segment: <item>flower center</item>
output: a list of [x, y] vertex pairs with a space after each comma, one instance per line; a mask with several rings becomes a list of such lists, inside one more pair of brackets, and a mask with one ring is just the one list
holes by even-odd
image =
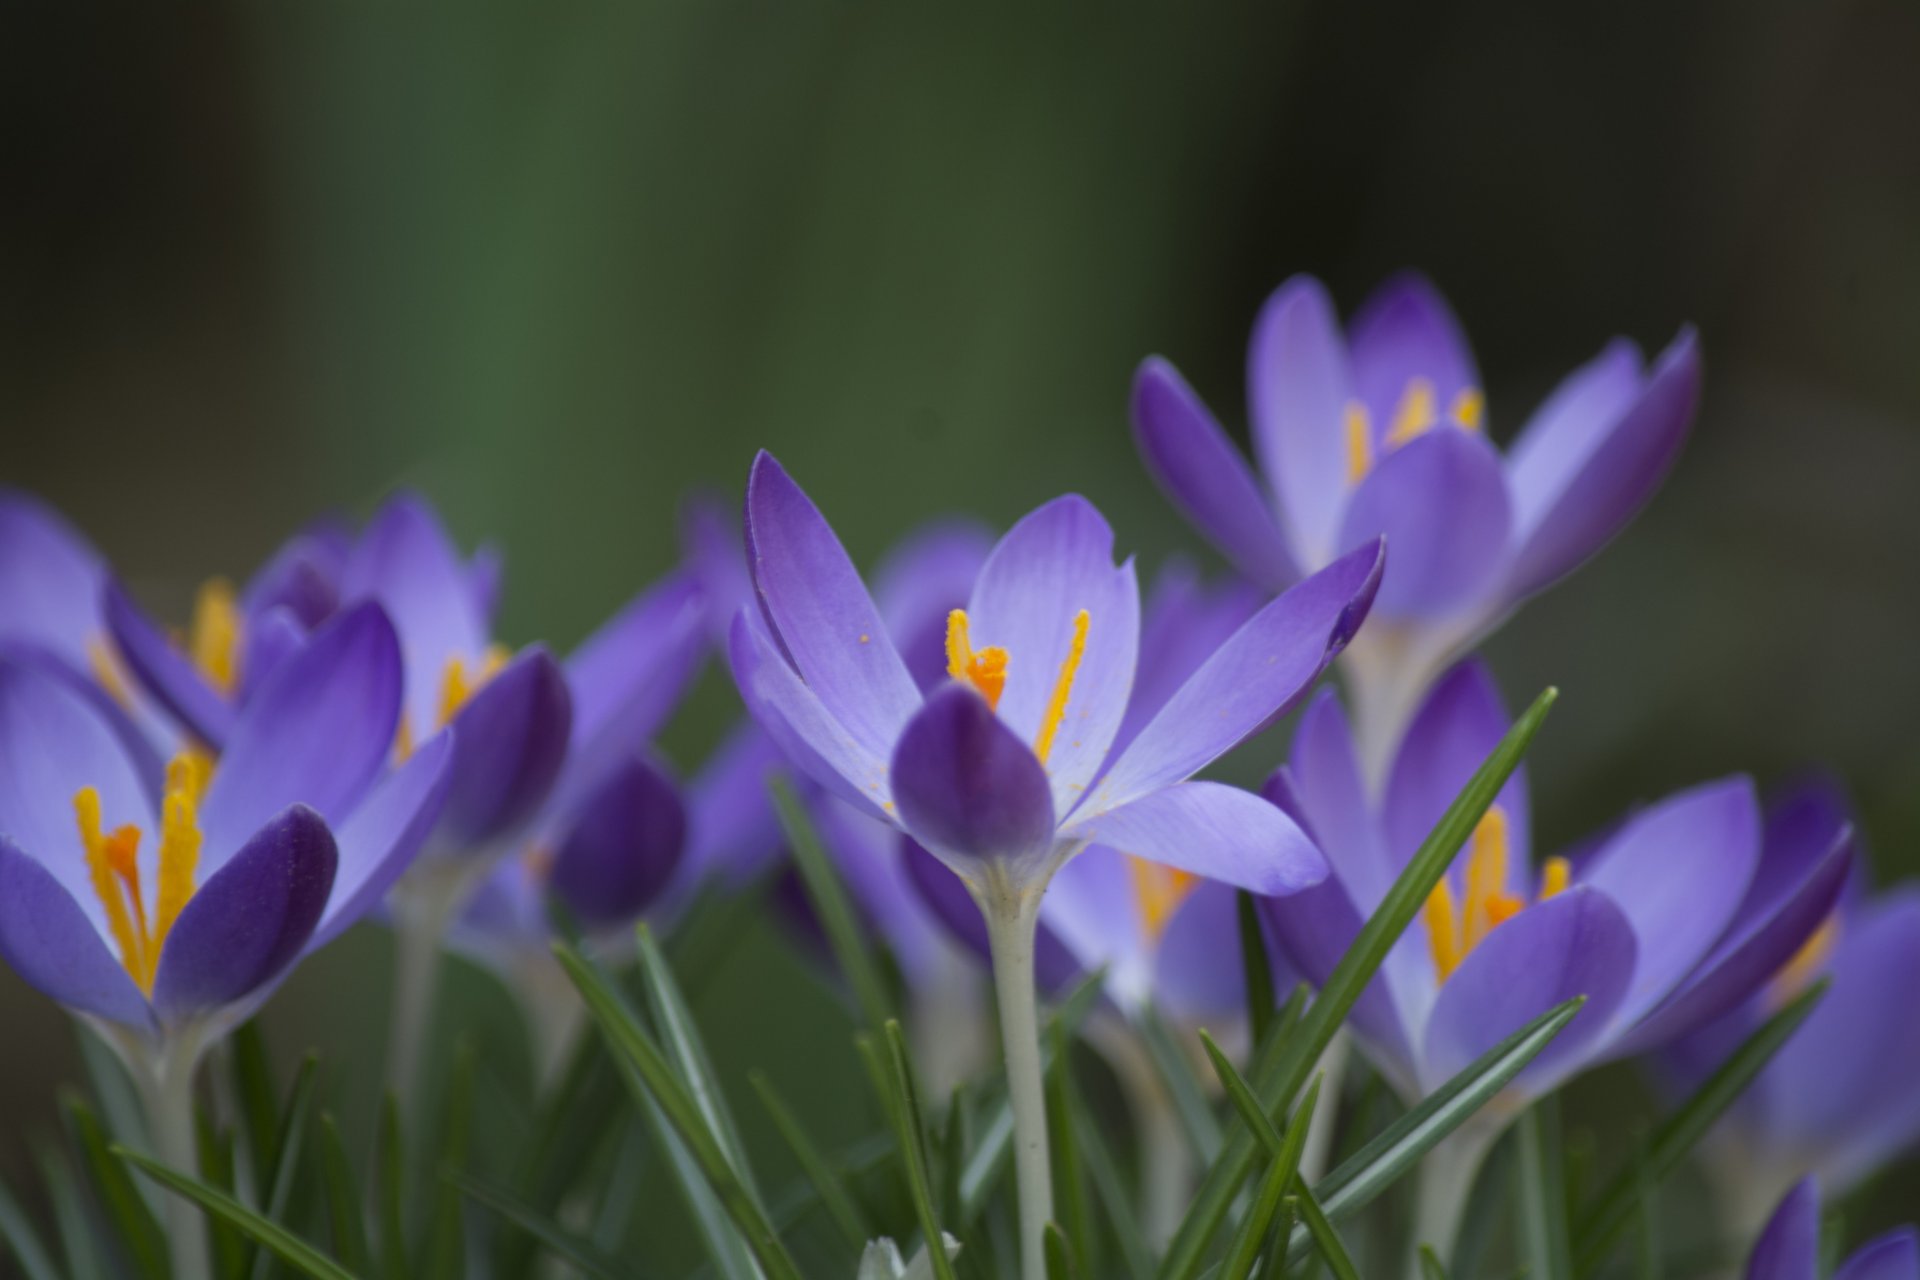
[[[450, 656], [443, 668], [434, 727], [435, 732], [446, 727], [470, 699], [505, 666], [511, 655], [504, 645], [494, 644], [488, 647], [480, 660], [469, 669], [466, 661], [458, 655]], [[396, 762], [403, 762], [410, 757], [417, 743], [409, 716], [403, 711], [396, 735], [395, 748]]]
[[1201, 878], [1194, 874], [1126, 854], [1136, 902], [1146, 934], [1151, 942], [1157, 943], [1163, 935], [1174, 913], [1201, 882]]
[[[985, 698], [990, 708], [996, 710], [1006, 683], [1009, 655], [1005, 647], [989, 646], [976, 650], [971, 646], [969, 618], [963, 608], [949, 612], [946, 642], [949, 675], [970, 685]], [[1074, 681], [1084, 656], [1090, 620], [1089, 612], [1082, 609], [1074, 617], [1073, 634], [1032, 746], [1041, 764], [1046, 763], [1059, 728], [1064, 720]]]
[[145, 994], [151, 996], [161, 953], [171, 929], [193, 893], [202, 838], [197, 819], [197, 806], [213, 770], [211, 757], [189, 749], [175, 756], [168, 767], [162, 814], [155, 899], [151, 915], [146, 908], [137, 859], [141, 829], [130, 824], [103, 832], [100, 796], [94, 787], [84, 787], [74, 795], [74, 806], [93, 888], [102, 905], [125, 970]]
[[[1430, 379], [1416, 376], [1408, 381], [1393, 412], [1382, 446], [1383, 454], [1411, 441], [1441, 423], [1436, 391]], [[1375, 462], [1372, 425], [1367, 407], [1353, 400], [1346, 407], [1344, 422], [1348, 485], [1357, 485], [1371, 470]], [[1484, 397], [1476, 387], [1464, 387], [1453, 397], [1445, 420], [1470, 433], [1481, 430], [1484, 414]]]
[[[1508, 861], [1508, 820], [1505, 811], [1498, 804], [1489, 809], [1475, 829], [1467, 869], [1464, 899], [1457, 907], [1449, 880], [1442, 878], [1429, 896], [1423, 911], [1437, 978], [1443, 984], [1472, 950], [1496, 927], [1519, 912], [1527, 903], [1506, 889]], [[1542, 869], [1538, 901], [1544, 901], [1567, 889], [1570, 880], [1570, 865], [1564, 857], [1549, 858]]]

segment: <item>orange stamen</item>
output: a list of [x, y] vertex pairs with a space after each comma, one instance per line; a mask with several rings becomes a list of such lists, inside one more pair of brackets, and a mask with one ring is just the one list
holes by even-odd
[[1357, 485], [1370, 471], [1372, 464], [1371, 428], [1366, 408], [1357, 401], [1347, 404], [1344, 420], [1346, 455], [1346, 478], [1349, 486]]
[[985, 698], [990, 708], [996, 709], [1003, 692], [1007, 676], [1008, 654], [1004, 647], [990, 646], [976, 651], [971, 646], [969, 620], [964, 609], [954, 609], [949, 613], [946, 642], [949, 675], [953, 678], [969, 684]]
[[222, 693], [231, 694], [238, 684], [241, 616], [231, 584], [221, 578], [213, 578], [204, 583], [197, 594], [187, 642], [188, 655], [197, 669]]
[[1069, 651], [1060, 668], [1060, 672], [1042, 720], [1034, 745], [1035, 754], [1042, 764], [1046, 764], [1056, 735], [1064, 719], [1074, 682], [1085, 652], [1090, 616], [1087, 610], [1082, 609], [1075, 616]]

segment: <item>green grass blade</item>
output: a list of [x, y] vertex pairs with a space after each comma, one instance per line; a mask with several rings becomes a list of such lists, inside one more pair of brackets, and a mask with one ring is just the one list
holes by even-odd
[[159, 1280], [167, 1280], [170, 1271], [165, 1234], [123, 1163], [112, 1155], [108, 1138], [97, 1117], [78, 1095], [67, 1094], [60, 1099], [68, 1129], [84, 1160], [97, 1197], [138, 1275]]
[[[268, 1217], [276, 1221], [285, 1221], [304, 1151], [310, 1111], [315, 1095], [318, 1071], [318, 1056], [310, 1053], [303, 1060], [269, 1146], [273, 1154], [273, 1164], [259, 1181], [262, 1191], [261, 1202]], [[252, 1270], [253, 1280], [266, 1280], [269, 1270], [269, 1255], [262, 1253], [257, 1256]]]
[[942, 1246], [943, 1232], [933, 1200], [927, 1157], [925, 1130], [911, 1061], [900, 1023], [889, 1020], [885, 1025], [885, 1063], [893, 1096], [891, 1109], [907, 1177], [909, 1190], [935, 1280], [955, 1280], [954, 1267]]
[[424, 1244], [423, 1264], [419, 1272], [432, 1280], [453, 1280], [464, 1272], [463, 1197], [444, 1175], [445, 1171], [465, 1168], [470, 1138], [474, 1079], [474, 1052], [469, 1044], [460, 1044], [455, 1053], [447, 1094], [439, 1163], [443, 1176], [436, 1181], [434, 1199]]
[[269, 1203], [272, 1176], [279, 1164], [277, 1142], [281, 1125], [271, 1063], [258, 1019], [250, 1019], [235, 1031], [228, 1044], [229, 1070], [242, 1142], [252, 1169], [258, 1203]]
[[875, 1234], [866, 1218], [831, 1165], [762, 1072], [753, 1071], [748, 1078], [775, 1126], [799, 1164], [804, 1175], [843, 1237], [857, 1253]]
[[1685, 1158], [1799, 1027], [1826, 992], [1828, 981], [1823, 979], [1789, 1002], [1757, 1029], [1681, 1106], [1652, 1132], [1641, 1152], [1610, 1183], [1590, 1210], [1581, 1216], [1573, 1237], [1574, 1276], [1587, 1277], [1598, 1271], [1620, 1235], [1632, 1221], [1636, 1201], [1646, 1188], [1659, 1186]]
[[1294, 1186], [1298, 1212], [1315, 1247], [1337, 1280], [1359, 1280], [1359, 1274], [1338, 1233], [1312, 1194], [1296, 1179]]
[[1572, 1267], [1567, 1212], [1565, 1173], [1557, 1098], [1551, 1095], [1536, 1102], [1519, 1120], [1516, 1131], [1519, 1153], [1516, 1169], [1516, 1211], [1521, 1229], [1521, 1254], [1530, 1280], [1570, 1280]]
[[552, 1254], [584, 1274], [602, 1280], [633, 1280], [630, 1269], [603, 1254], [591, 1243], [576, 1237], [535, 1209], [525, 1204], [503, 1189], [495, 1187], [465, 1172], [449, 1171], [445, 1176], [449, 1182], [463, 1194], [521, 1230]]
[[1127, 1275], [1133, 1280], [1152, 1280], [1154, 1261], [1140, 1228], [1138, 1207], [1122, 1182], [1118, 1165], [1081, 1097], [1076, 1093], [1069, 1101], [1078, 1142], [1086, 1155], [1085, 1165], [1108, 1226], [1113, 1244], [1117, 1247]]
[[62, 1280], [59, 1270], [33, 1227], [29, 1218], [8, 1188], [0, 1183], [0, 1245], [4, 1245], [0, 1259], [10, 1255], [18, 1265], [26, 1280]]
[[1278, 1008], [1271, 963], [1253, 894], [1243, 889], [1236, 892], [1238, 923], [1250, 1033], [1254, 1045], [1263, 1043]]
[[[1556, 689], [1545, 690], [1488, 756], [1427, 837], [1328, 978], [1292, 1034], [1288, 1035], [1271, 1091], [1262, 1088], [1259, 1095], [1269, 1111], [1287, 1106], [1305, 1083], [1318, 1057], [1337, 1031], [1396, 941], [1400, 938], [1521, 759], [1557, 698]], [[1254, 1163], [1255, 1143], [1231, 1143], [1209, 1172], [1188, 1216], [1170, 1246], [1160, 1272], [1161, 1280], [1187, 1280], [1197, 1274], [1210, 1242]]]
[[790, 782], [777, 776], [769, 783], [778, 816], [809, 899], [825, 933], [836, 963], [852, 988], [866, 1025], [877, 1033], [893, 1015], [892, 1003], [872, 952], [844, 886]]
[[388, 1280], [410, 1280], [406, 1218], [405, 1153], [397, 1099], [391, 1091], [383, 1098], [378, 1135], [378, 1211], [380, 1226], [379, 1256], [381, 1273]]
[[1072, 1259], [1072, 1253], [1065, 1234], [1057, 1223], [1048, 1222], [1044, 1229], [1044, 1257], [1047, 1280], [1074, 1280], [1077, 1274]]
[[[235, 1133], [230, 1129], [216, 1128], [204, 1110], [197, 1110], [195, 1118], [198, 1170], [201, 1180], [211, 1187], [228, 1194], [237, 1193], [238, 1177]], [[207, 1220], [207, 1231], [214, 1271], [221, 1280], [239, 1280], [252, 1253], [252, 1245], [246, 1236], [230, 1223], [210, 1216]]]
[[1084, 1166], [1072, 1118], [1072, 1097], [1071, 1060], [1066, 1043], [1056, 1027], [1051, 1034], [1053, 1054], [1046, 1071], [1045, 1089], [1056, 1220], [1066, 1242], [1073, 1272], [1084, 1275], [1097, 1274], [1093, 1261], [1092, 1215]]
[[1206, 1091], [1186, 1051], [1179, 1045], [1155, 1010], [1148, 1008], [1139, 1022], [1142, 1042], [1174, 1105], [1175, 1111], [1203, 1167], [1211, 1163], [1219, 1154], [1226, 1140]]
[[358, 1275], [368, 1273], [371, 1258], [366, 1229], [365, 1212], [337, 1122], [331, 1112], [323, 1111], [319, 1115], [321, 1170], [334, 1253], [346, 1269]]
[[569, 947], [556, 943], [555, 951], [615, 1054], [626, 1065], [684, 1144], [687, 1154], [740, 1229], [760, 1266], [775, 1280], [799, 1280], [800, 1272], [763, 1212], [736, 1175], [719, 1141], [660, 1049], [640, 1027], [598, 972]]
[[1419, 1259], [1423, 1280], [1449, 1280], [1446, 1269], [1431, 1246], [1421, 1245], [1419, 1252]]
[[230, 1195], [124, 1147], [115, 1146], [112, 1151], [158, 1183], [198, 1204], [207, 1215], [226, 1223], [273, 1254], [301, 1274], [317, 1280], [354, 1280], [352, 1273], [291, 1232], [240, 1203]]
[[1265, 1110], [1251, 1088], [1208, 1032], [1203, 1029], [1199, 1033], [1199, 1038], [1214, 1070], [1229, 1100], [1244, 1123], [1270, 1154], [1278, 1154], [1282, 1146], [1282, 1134]]
[[[1289, 1184], [1295, 1179], [1321, 1086], [1321, 1078], [1316, 1078], [1298, 1106], [1262, 1181], [1252, 1206], [1229, 1249], [1228, 1259], [1221, 1273], [1222, 1280], [1246, 1280], [1262, 1252]], [[1268, 1122], [1255, 1104], [1250, 1121]], [[1210, 1037], [1205, 1037], [1211, 1055], [1219, 1052]]]

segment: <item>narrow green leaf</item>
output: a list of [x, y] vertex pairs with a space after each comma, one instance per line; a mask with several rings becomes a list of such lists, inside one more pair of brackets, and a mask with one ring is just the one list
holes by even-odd
[[353, 1274], [278, 1224], [250, 1209], [226, 1193], [124, 1147], [115, 1146], [113, 1152], [162, 1185], [200, 1205], [208, 1215], [227, 1223], [301, 1273], [316, 1280], [354, 1280]]
[[[1286, 1107], [1304, 1084], [1321, 1052], [1337, 1031], [1396, 941], [1400, 938], [1521, 759], [1558, 695], [1549, 687], [1508, 732], [1440, 819], [1331, 973], [1295, 1031], [1286, 1037], [1284, 1056], [1275, 1071], [1272, 1086], [1258, 1088], [1266, 1111]], [[1208, 1246], [1252, 1166], [1256, 1145], [1251, 1140], [1230, 1143], [1210, 1171], [1167, 1252], [1160, 1273], [1162, 1280], [1184, 1280], [1197, 1275]]]
[[1657, 1187], [1674, 1171], [1810, 1014], [1827, 990], [1828, 979], [1819, 980], [1773, 1015], [1675, 1111], [1653, 1131], [1639, 1154], [1612, 1180], [1592, 1208], [1581, 1217], [1573, 1236], [1574, 1275], [1585, 1278], [1598, 1272], [1621, 1232], [1631, 1223], [1636, 1201], [1644, 1188]]
[[60, 1274], [52, 1258], [12, 1193], [4, 1184], [0, 1184], [0, 1241], [20, 1267], [27, 1280], [61, 1280]]
[[1251, 1041], [1256, 1045], [1263, 1042], [1274, 1019], [1278, 1005], [1275, 993], [1272, 968], [1254, 896], [1245, 889], [1236, 890], [1239, 932]]
[[[198, 1164], [201, 1180], [211, 1187], [228, 1194], [237, 1194], [238, 1173], [235, 1135], [232, 1129], [217, 1129], [204, 1110], [196, 1111], [195, 1121]], [[251, 1253], [249, 1239], [232, 1224], [211, 1216], [207, 1221], [207, 1232], [215, 1274], [223, 1280], [235, 1280], [243, 1274]]]
[[1206, 1030], [1202, 1029], [1198, 1035], [1211, 1064], [1230, 1102], [1241, 1117], [1242, 1121], [1256, 1136], [1269, 1153], [1277, 1154], [1282, 1146], [1282, 1134], [1267, 1114], [1252, 1089]]
[[893, 1117], [908, 1181], [908, 1186], [935, 1280], [956, 1280], [953, 1265], [942, 1245], [943, 1233], [932, 1196], [926, 1152], [925, 1130], [911, 1062], [900, 1023], [891, 1019], [884, 1025], [886, 1062], [893, 1094]]
[[1173, 1102], [1175, 1111], [1203, 1167], [1218, 1157], [1225, 1140], [1211, 1102], [1188, 1054], [1176, 1041], [1158, 1013], [1150, 1007], [1139, 1021], [1142, 1041]]
[[61, 1103], [70, 1132], [83, 1157], [97, 1196], [138, 1274], [158, 1280], [167, 1280], [169, 1269], [166, 1237], [139, 1189], [134, 1184], [123, 1163], [111, 1154], [109, 1141], [96, 1116], [80, 1097], [70, 1093], [62, 1095]]
[[1570, 1280], [1571, 1266], [1564, 1163], [1561, 1146], [1558, 1100], [1551, 1095], [1536, 1102], [1518, 1121], [1516, 1128], [1519, 1156], [1516, 1166], [1516, 1210], [1521, 1230], [1521, 1252], [1530, 1280]]
[[761, 1275], [750, 1246], [702, 1168], [637, 1069], [623, 1062], [618, 1067], [637, 1101], [645, 1126], [665, 1155], [674, 1180], [688, 1206], [696, 1228], [716, 1272], [725, 1280], [760, 1280]]
[[439, 1163], [444, 1176], [437, 1180], [420, 1272], [432, 1280], [453, 1280], [465, 1271], [462, 1217], [463, 1201], [458, 1189], [445, 1178], [444, 1171], [465, 1169], [470, 1134], [474, 1080], [474, 1053], [471, 1044], [462, 1042], [455, 1050], [447, 1093]]
[[1044, 1229], [1044, 1258], [1047, 1280], [1073, 1280], [1077, 1274], [1072, 1260], [1071, 1251], [1065, 1234], [1057, 1223], [1048, 1222]]
[[555, 951], [615, 1054], [626, 1064], [684, 1143], [687, 1152], [741, 1230], [761, 1267], [778, 1280], [798, 1280], [799, 1271], [765, 1215], [729, 1165], [723, 1148], [659, 1048], [639, 1026], [598, 972], [569, 947], [556, 943]]
[[756, 1070], [748, 1076], [752, 1086], [827, 1212], [845, 1239], [857, 1253], [875, 1233], [839, 1178], [798, 1120], [779, 1097], [764, 1074]]
[[1423, 1280], [1448, 1280], [1446, 1269], [1431, 1246], [1422, 1245], [1419, 1250], [1419, 1257]]
[[787, 780], [776, 776], [769, 784], [782, 827], [816, 916], [825, 932], [836, 963], [851, 985], [865, 1023], [876, 1032], [893, 1016], [892, 1003], [842, 881], [824, 849], [803, 806]]
[[368, 1272], [370, 1257], [363, 1207], [337, 1122], [330, 1112], [322, 1111], [319, 1117], [321, 1166], [334, 1252], [346, 1269], [357, 1275]]
[[1045, 1078], [1046, 1107], [1054, 1191], [1056, 1222], [1069, 1248], [1073, 1272], [1085, 1275], [1095, 1275], [1091, 1213], [1084, 1168], [1072, 1120], [1071, 1098], [1073, 1093], [1068, 1046], [1056, 1027], [1051, 1030], [1052, 1056]]
[[1296, 1179], [1294, 1185], [1298, 1212], [1312, 1238], [1315, 1247], [1337, 1280], [1359, 1280], [1359, 1274], [1338, 1233], [1310, 1191]]
[[[289, 1094], [289, 1099], [269, 1148], [273, 1153], [273, 1164], [259, 1181], [263, 1189], [261, 1201], [268, 1217], [276, 1221], [285, 1221], [304, 1151], [309, 1115], [316, 1089], [318, 1069], [318, 1056], [310, 1052], [303, 1060]], [[261, 1254], [256, 1259], [252, 1270], [253, 1280], [267, 1280], [269, 1255]]]
[[573, 1235], [534, 1208], [525, 1204], [503, 1189], [495, 1187], [469, 1174], [457, 1170], [446, 1172], [446, 1179], [462, 1193], [520, 1229], [555, 1256], [587, 1275], [604, 1280], [632, 1280], [630, 1269], [603, 1254], [592, 1244]]
[[596, 1248], [609, 1255], [621, 1252], [633, 1217], [633, 1208], [640, 1200], [648, 1168], [650, 1151], [654, 1144], [644, 1124], [628, 1124], [626, 1134], [615, 1142], [609, 1172], [600, 1180], [599, 1201], [591, 1232], [591, 1238]]
[[406, 1218], [405, 1155], [397, 1099], [391, 1091], [383, 1099], [378, 1136], [378, 1208], [380, 1227], [379, 1254], [382, 1274], [389, 1280], [410, 1280]]
[[1069, 1100], [1079, 1144], [1086, 1154], [1085, 1166], [1127, 1273], [1134, 1280], [1151, 1280], [1155, 1263], [1140, 1228], [1138, 1207], [1120, 1179], [1119, 1166], [1081, 1097], [1077, 1093]]
[[[1295, 1179], [1322, 1083], [1322, 1077], [1316, 1077], [1297, 1108], [1262, 1181], [1251, 1209], [1243, 1221], [1229, 1250], [1228, 1259], [1221, 1273], [1222, 1280], [1246, 1280], [1262, 1252], [1287, 1189]], [[1271, 1125], [1268, 1119], [1255, 1103], [1250, 1113], [1242, 1112], [1249, 1124]], [[1211, 1056], [1219, 1054], [1211, 1038], [1202, 1034]], [[1227, 1068], [1235, 1080], [1240, 1079], [1228, 1063]], [[1216, 1057], [1216, 1067], [1225, 1059]]]
[[85, 1277], [107, 1273], [107, 1264], [76, 1175], [64, 1151], [54, 1145], [36, 1143], [36, 1158], [41, 1171], [43, 1185], [53, 1206], [54, 1224], [69, 1275]]
[[244, 1148], [253, 1174], [256, 1200], [263, 1204], [269, 1201], [271, 1179], [279, 1164], [277, 1146], [279, 1114], [270, 1060], [258, 1019], [250, 1019], [234, 1032], [228, 1044], [229, 1070]]

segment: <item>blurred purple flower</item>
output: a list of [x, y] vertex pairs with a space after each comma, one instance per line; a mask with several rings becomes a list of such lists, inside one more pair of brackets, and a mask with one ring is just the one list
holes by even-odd
[[[1781, 1202], [1753, 1248], [1746, 1271], [1747, 1280], [1821, 1280], [1820, 1195], [1812, 1178], [1796, 1184]], [[1855, 1251], [1833, 1272], [1833, 1280], [1920, 1280], [1920, 1233], [1910, 1226], [1885, 1233]]]

